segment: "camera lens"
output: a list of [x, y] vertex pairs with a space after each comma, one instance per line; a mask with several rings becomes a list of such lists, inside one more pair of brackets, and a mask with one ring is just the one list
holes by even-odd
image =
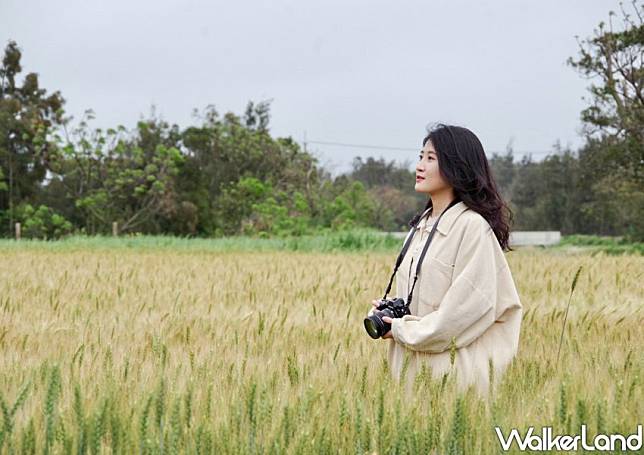
[[364, 325], [366, 330], [370, 337], [374, 339], [380, 338], [381, 334], [380, 330], [382, 330], [382, 326], [383, 322], [377, 315], [373, 315], [369, 317], [364, 319]]

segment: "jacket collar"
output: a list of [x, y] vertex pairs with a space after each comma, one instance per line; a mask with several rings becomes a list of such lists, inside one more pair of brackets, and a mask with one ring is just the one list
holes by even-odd
[[[449, 232], [451, 228], [455, 221], [461, 213], [468, 209], [468, 208], [463, 201], [460, 201], [457, 203], [444, 213], [437, 228], [437, 231], [446, 236]], [[424, 218], [429, 213], [427, 209], [423, 214], [423, 221], [419, 225], [419, 229], [424, 226], [424, 230], [428, 232], [431, 231], [432, 225], [427, 225]]]

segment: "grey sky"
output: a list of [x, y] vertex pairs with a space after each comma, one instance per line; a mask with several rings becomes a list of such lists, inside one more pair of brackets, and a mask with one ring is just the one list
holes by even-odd
[[[280, 0], [266, 1], [68, 0], [61, 2], [30, 0], [0, 0], [0, 38], [2, 47], [12, 38], [22, 47], [24, 72], [38, 71], [42, 85], [50, 91], [60, 89], [67, 101], [66, 110], [77, 118], [89, 107], [96, 112], [95, 126], [125, 125], [129, 129], [154, 103], [164, 119], [182, 126], [192, 123], [191, 111], [213, 103], [221, 114], [229, 110], [241, 114], [248, 100], [272, 99], [271, 133], [276, 136], [290, 136], [301, 142], [305, 131], [308, 140], [419, 148], [427, 124], [438, 120], [468, 127], [479, 136], [487, 152], [503, 151], [511, 140], [518, 155], [531, 151], [536, 159], [557, 141], [576, 149], [581, 144], [579, 115], [589, 82], [564, 63], [568, 56], [577, 56], [576, 36], [589, 37], [600, 21], [607, 21], [609, 10], [619, 11], [618, 0], [379, 1], [302, 1]], [[347, 169], [355, 155], [416, 160], [416, 151], [370, 150], [310, 144], [309, 148], [334, 174]]]

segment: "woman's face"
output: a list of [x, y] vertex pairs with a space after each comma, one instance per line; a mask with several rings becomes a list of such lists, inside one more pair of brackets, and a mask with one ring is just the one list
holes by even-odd
[[435, 194], [451, 186], [442, 178], [439, 168], [438, 156], [430, 140], [428, 140], [419, 155], [419, 160], [416, 167], [416, 177], [415, 192]]

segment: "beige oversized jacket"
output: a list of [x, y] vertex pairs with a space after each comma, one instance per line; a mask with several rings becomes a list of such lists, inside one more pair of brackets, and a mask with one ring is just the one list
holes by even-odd
[[[408, 390], [424, 362], [430, 368], [433, 378], [439, 378], [450, 369], [450, 342], [455, 339], [456, 355], [454, 366], [457, 382], [462, 389], [472, 383], [482, 395], [488, 394], [489, 358], [493, 362], [495, 379], [499, 378], [517, 352], [522, 316], [522, 305], [503, 251], [488, 222], [478, 213], [470, 209], [461, 201], [444, 213], [423, 262], [410, 307], [411, 315], [393, 320], [388, 356], [391, 373], [396, 380], [400, 379], [405, 353], [410, 355], [406, 378]], [[433, 223], [426, 224], [425, 216], [416, 230], [410, 247], [397, 273], [396, 282], [397, 296], [407, 298], [416, 268], [416, 264]]]

